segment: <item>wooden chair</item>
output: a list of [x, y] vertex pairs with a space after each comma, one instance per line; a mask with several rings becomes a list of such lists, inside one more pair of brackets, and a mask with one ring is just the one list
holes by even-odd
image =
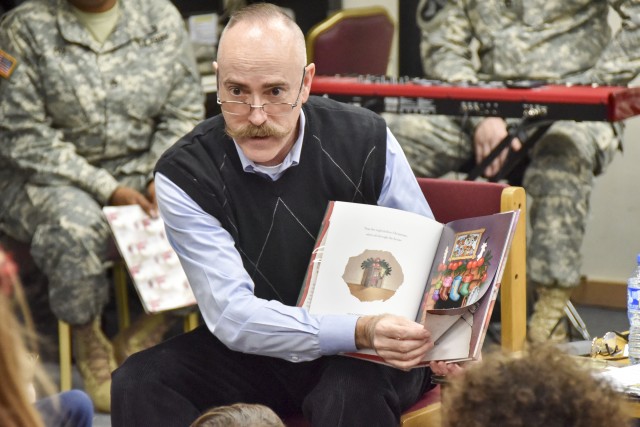
[[344, 9], [336, 12], [310, 29], [307, 34], [306, 41], [308, 61], [316, 64], [316, 73], [320, 75], [351, 74], [361, 74], [386, 75], [390, 57], [391, 49], [395, 31], [395, 24], [385, 8], [378, 6], [360, 8]]
[[[118, 323], [118, 330], [125, 330], [130, 324], [130, 317], [128, 297], [128, 273], [124, 261], [120, 260], [113, 261], [113, 279], [115, 291], [115, 298]], [[58, 335], [60, 374], [60, 391], [66, 391], [72, 389], [72, 353], [71, 328], [69, 324], [58, 319]], [[199, 312], [196, 310], [185, 315], [183, 322], [183, 329], [186, 333], [196, 328], [199, 323]]]

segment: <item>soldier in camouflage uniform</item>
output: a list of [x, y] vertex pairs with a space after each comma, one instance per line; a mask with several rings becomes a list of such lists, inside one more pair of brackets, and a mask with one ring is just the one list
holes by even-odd
[[[108, 298], [109, 284], [104, 273], [111, 242], [110, 231], [101, 210], [104, 205], [138, 204], [150, 214], [154, 214], [156, 203], [152, 171], [159, 156], [204, 117], [204, 99], [184, 23], [179, 13], [168, 0], [31, 0], [6, 13], [0, 23], [0, 224], [3, 231], [17, 240], [30, 243], [32, 256], [49, 281], [49, 295], [53, 314], [72, 325], [75, 356], [87, 390], [99, 410], [108, 411], [110, 404], [110, 373], [116, 366], [112, 345], [101, 331], [99, 319]], [[121, 347], [134, 351], [136, 345], [150, 344], [140, 336], [126, 335]], [[162, 329], [159, 319], [153, 320], [145, 326], [133, 325], [134, 331], [150, 334]]]
[[[456, 82], [520, 80], [543, 80], [556, 83], [589, 83], [625, 85], [636, 76], [640, 67], [640, 0], [599, 1], [587, 0], [454, 0], [420, 0], [417, 20], [422, 32], [421, 57], [427, 78]], [[621, 128], [604, 122], [583, 122], [557, 121], [531, 149], [522, 184], [532, 199], [530, 210], [531, 233], [528, 246], [528, 279], [537, 291], [538, 298], [530, 320], [528, 338], [533, 342], [565, 338], [562, 330], [552, 336], [552, 332], [564, 314], [564, 308], [572, 290], [580, 282], [581, 250], [589, 208], [589, 200], [595, 176], [603, 172], [620, 146]], [[458, 169], [469, 160], [481, 161], [507, 134], [505, 120], [493, 117], [467, 119], [439, 116], [397, 115], [385, 114], [389, 126], [400, 142], [416, 173], [425, 176], [438, 176]], [[609, 5], [621, 16], [623, 26], [614, 36], [607, 22]], [[485, 170], [486, 177], [495, 175], [505, 158], [506, 152]], [[514, 139], [511, 149], [520, 149], [520, 140]]]

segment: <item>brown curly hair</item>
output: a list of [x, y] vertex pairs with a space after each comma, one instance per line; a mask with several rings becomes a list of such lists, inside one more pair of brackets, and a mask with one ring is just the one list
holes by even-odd
[[597, 380], [586, 367], [575, 359], [548, 345], [533, 348], [527, 353], [512, 355], [493, 353], [452, 380], [443, 390], [443, 427], [461, 426], [472, 427], [500, 426], [505, 427], [535, 426], [555, 427], [628, 426], [630, 422], [622, 407], [622, 397], [603, 381]]

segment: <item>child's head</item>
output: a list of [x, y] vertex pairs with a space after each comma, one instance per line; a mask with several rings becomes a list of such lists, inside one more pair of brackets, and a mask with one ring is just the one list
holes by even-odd
[[468, 368], [461, 376], [453, 378], [443, 391], [443, 425], [476, 427], [505, 426], [584, 427], [597, 426], [626, 426], [628, 420], [621, 406], [622, 398], [607, 382], [598, 379], [576, 359], [549, 345], [544, 345], [523, 354], [491, 354], [478, 363]]
[[216, 407], [209, 410], [203, 414], [192, 423], [190, 427], [286, 427], [281, 419], [269, 408], [263, 405], [257, 404], [237, 403], [232, 405]]

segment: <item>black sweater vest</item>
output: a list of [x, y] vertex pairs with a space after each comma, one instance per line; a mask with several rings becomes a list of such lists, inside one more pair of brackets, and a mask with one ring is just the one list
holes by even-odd
[[328, 202], [334, 200], [376, 204], [380, 194], [385, 171], [386, 157], [386, 125], [379, 116], [367, 110], [353, 107], [323, 98], [311, 97], [303, 107], [307, 119], [299, 165], [290, 168], [276, 181], [243, 171], [234, 143], [224, 132], [224, 121], [221, 115], [205, 120], [166, 152], [158, 162], [156, 170], [169, 178], [189, 195], [204, 210], [219, 220], [233, 238], [247, 271], [255, 282], [255, 295], [261, 298], [278, 300], [287, 305], [295, 305], [305, 276], [306, 270]]

